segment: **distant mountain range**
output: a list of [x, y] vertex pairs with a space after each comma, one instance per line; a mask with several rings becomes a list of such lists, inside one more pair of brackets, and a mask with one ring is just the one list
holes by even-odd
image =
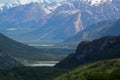
[[39, 2], [33, 3], [33, 2], [28, 4], [20, 5], [13, 7], [4, 10], [4, 8], [0, 13], [0, 21], [1, 19], [0, 26], [1, 26], [0, 31], [1, 32], [15, 39], [15, 40], [27, 42], [28, 40], [31, 42], [40, 42], [41, 40], [44, 41], [52, 41], [50, 42], [59, 41], [63, 41], [69, 39], [69, 38], [74, 36], [78, 33], [86, 29], [87, 27], [88, 29], [90, 25], [97, 23], [104, 20], [116, 19], [120, 18], [120, 1], [118, 0], [114, 0], [110, 1], [110, 0], [101, 1], [91, 0], [93, 1], [79, 0], [81, 1], [76, 0], [74, 1], [70, 0], [66, 0], [66, 1], [55, 2], [49, 3], [48, 2], [38, 3]]

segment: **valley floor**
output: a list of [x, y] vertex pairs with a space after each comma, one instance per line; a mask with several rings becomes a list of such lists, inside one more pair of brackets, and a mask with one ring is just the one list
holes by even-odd
[[20, 67], [14, 68], [0, 69], [0, 80], [120, 80], [120, 58], [116, 58], [118, 59], [113, 59], [100, 61], [84, 65], [76, 67], [76, 68], [70, 70], [66, 69], [62, 69], [53, 67]]

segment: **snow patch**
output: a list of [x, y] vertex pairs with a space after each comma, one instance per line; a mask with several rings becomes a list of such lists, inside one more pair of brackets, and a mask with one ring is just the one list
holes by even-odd
[[79, 0], [81, 1], [90, 3], [90, 5], [95, 6], [106, 3], [107, 2], [111, 2], [113, 0]]
[[62, 5], [59, 3], [54, 4], [56, 5], [50, 6], [49, 5], [45, 7], [44, 5], [43, 7], [44, 11], [48, 14], [49, 14], [53, 11], [58, 7]]
[[95, 5], [104, 4], [104, 3], [112, 1], [113, 0], [91, 0], [91, 5]]

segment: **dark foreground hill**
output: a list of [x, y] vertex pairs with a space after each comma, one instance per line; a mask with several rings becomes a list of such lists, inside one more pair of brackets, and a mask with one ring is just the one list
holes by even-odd
[[109, 37], [105, 37], [98, 39], [94, 40], [90, 42], [85, 41], [80, 43], [77, 48], [75, 53], [70, 55], [66, 58], [56, 65], [56, 67], [65, 68], [72, 68], [77, 66], [80, 65], [88, 63], [97, 61], [106, 59], [119, 58], [120, 56], [120, 36], [115, 36], [117, 37], [111, 36], [107, 36]]
[[68, 70], [55, 68], [49, 67], [20, 67], [18, 68], [0, 69], [0, 80], [53, 80], [53, 78], [58, 76], [66, 72]]

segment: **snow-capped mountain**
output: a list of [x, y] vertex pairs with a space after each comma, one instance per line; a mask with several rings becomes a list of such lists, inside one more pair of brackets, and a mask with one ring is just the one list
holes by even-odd
[[[49, 6], [46, 11], [49, 13], [52, 11], [49, 11], [57, 8], [57, 7], [61, 5], [61, 3], [70, 2], [77, 2], [75, 1], [82, 2], [88, 4], [92, 6], [97, 6], [101, 4], [103, 4], [107, 2], [111, 2], [113, 0], [12, 0], [6, 1], [7, 0], [0, 2], [0, 10], [7, 9], [11, 9], [9, 8], [15, 7], [21, 5], [23, 5], [31, 3], [36, 3], [36, 2], [40, 4], [42, 4]], [[52, 5], [56, 3], [58, 5], [55, 5], [52, 7], [48, 5], [51, 5], [52, 3]]]
[[0, 27], [0, 32], [2, 32], [8, 35], [17, 40], [24, 41], [28, 39], [31, 40], [38, 40], [36, 41], [45, 40], [65, 40], [75, 35], [79, 32], [83, 30], [93, 24], [104, 20], [108, 20], [113, 19], [120, 18], [120, 0], [66, 0], [57, 2], [54, 0], [45, 0], [43, 1], [39, 0], [41, 1], [24, 4], [20, 4], [22, 3], [20, 1], [16, 2], [16, 3], [15, 7], [12, 7], [6, 10], [1, 11], [0, 14]]
[[0, 4], [0, 9], [1, 11], [5, 9], [9, 9], [13, 7], [21, 5], [21, 3], [17, 2], [13, 2], [15, 3], [4, 3]]
[[[13, 7], [20, 6], [20, 5], [24, 5], [32, 3], [36, 3], [43, 4], [46, 6], [50, 6], [46, 8], [49, 8], [46, 10], [51, 10], [51, 4], [53, 7], [52, 6], [53, 9], [52, 10], [59, 6], [60, 4], [56, 2], [60, 2], [61, 1], [51, 0], [12, 0], [10, 1], [6, 1], [8, 2], [4, 1], [0, 2], [0, 10], [9, 9]], [[56, 5], [55, 6], [55, 4], [56, 4]]]
[[111, 2], [113, 0], [79, 0], [85, 2], [85, 3], [89, 3], [91, 5], [95, 5], [95, 6], [106, 3], [107, 2]]

